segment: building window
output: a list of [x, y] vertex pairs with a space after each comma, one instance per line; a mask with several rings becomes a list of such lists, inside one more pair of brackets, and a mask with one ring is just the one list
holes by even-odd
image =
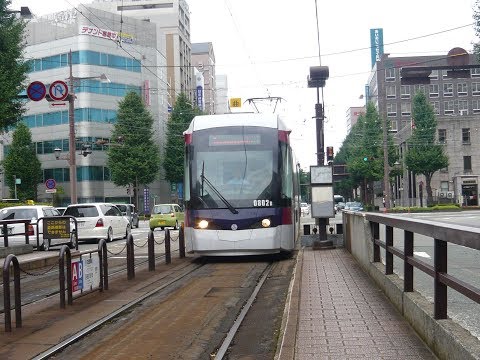
[[440, 186], [440, 188], [442, 192], [446, 192], [449, 191], [449, 182], [447, 181], [441, 181]]
[[472, 167], [471, 156], [465, 156], [463, 157], [464, 167], [464, 171], [466, 172], [470, 172], [472, 171]]
[[440, 115], [440, 108], [439, 103], [438, 101], [434, 101], [430, 103], [432, 107], [434, 112], [436, 115]]
[[411, 103], [409, 102], [402, 102], [401, 105], [401, 115], [404, 116], [410, 116], [411, 114]]
[[394, 86], [386, 86], [386, 98], [389, 99], [395, 99], [396, 97], [396, 87]]
[[415, 85], [414, 86], [415, 92], [416, 94], [419, 90], [420, 91], [424, 93], [425, 93], [425, 85], [423, 84], [417, 84]]
[[443, 78], [447, 78], [447, 70], [442, 70], [442, 76]]
[[438, 142], [441, 144], [445, 144], [446, 142], [446, 129], [438, 129]]
[[453, 84], [451, 83], [444, 83], [443, 86], [443, 96], [446, 97], [452, 97], [453, 95]]
[[431, 74], [430, 75], [430, 79], [433, 80], [438, 80], [438, 70], [432, 70]]
[[470, 144], [470, 128], [462, 128], [462, 144]]
[[437, 84], [430, 84], [430, 88], [429, 97], [432, 98], [437, 98], [439, 95], [439, 85]]
[[480, 100], [472, 100], [472, 106], [473, 114], [480, 114]]
[[471, 71], [471, 76], [472, 78], [476, 77], [480, 77], [480, 68], [472, 68]]
[[458, 105], [459, 115], [468, 115], [468, 101], [466, 100], [458, 100]]
[[466, 96], [468, 95], [467, 84], [468, 83], [458, 83], [457, 86], [457, 92], [458, 96]]
[[390, 82], [395, 81], [395, 68], [391, 67], [393, 68], [386, 68], [385, 71], [385, 81], [389, 81]]
[[480, 83], [476, 82], [475, 82], [471, 84], [472, 86], [472, 95], [475, 96], [479, 96], [480, 94]]
[[398, 129], [397, 125], [397, 121], [395, 120], [391, 120], [390, 123], [390, 129], [388, 130], [393, 131], [397, 131]]
[[453, 115], [454, 113], [454, 101], [452, 100], [448, 101], [445, 101], [444, 104], [444, 114], [447, 115]]
[[410, 85], [401, 85], [401, 98], [404, 99], [410, 99], [411, 96], [410, 91]]
[[387, 103], [387, 116], [389, 117], [393, 117], [397, 115], [397, 104], [395, 103]]

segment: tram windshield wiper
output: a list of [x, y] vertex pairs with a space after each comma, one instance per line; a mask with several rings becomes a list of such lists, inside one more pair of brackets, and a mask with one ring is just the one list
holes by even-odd
[[233, 214], [238, 214], [238, 210], [233, 207], [228, 201], [215, 187], [205, 176], [202, 168], [202, 173], [200, 176], [200, 177], [202, 181], [202, 190], [203, 188], [203, 183], [206, 183], [215, 193], [223, 202], [227, 207]]

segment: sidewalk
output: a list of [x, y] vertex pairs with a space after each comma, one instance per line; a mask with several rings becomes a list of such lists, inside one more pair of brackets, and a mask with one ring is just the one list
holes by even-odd
[[328, 250], [315, 250], [305, 247], [299, 251], [298, 259], [290, 299], [285, 310], [288, 317], [284, 322], [285, 331], [281, 349], [277, 354], [278, 360], [328, 359], [437, 359], [384, 295], [358, 265], [353, 257], [343, 248]]

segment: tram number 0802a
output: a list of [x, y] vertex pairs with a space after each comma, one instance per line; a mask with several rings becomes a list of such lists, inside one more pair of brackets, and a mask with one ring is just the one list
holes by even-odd
[[264, 200], [254, 200], [254, 207], [268, 207], [273, 205], [273, 202], [271, 200], [267, 200], [263, 199]]

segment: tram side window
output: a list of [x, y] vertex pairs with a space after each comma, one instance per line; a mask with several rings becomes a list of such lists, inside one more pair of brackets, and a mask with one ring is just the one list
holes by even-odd
[[281, 189], [282, 197], [285, 197], [289, 199], [293, 199], [293, 171], [292, 164], [291, 151], [285, 143], [280, 143], [281, 155], [280, 163], [281, 179]]
[[191, 151], [189, 147], [187, 147], [186, 150], [184, 158], [184, 170], [185, 168], [184, 177], [184, 185], [183, 189], [184, 193], [184, 200], [185, 202], [190, 200], [190, 171], [191, 171], [189, 162], [190, 156], [190, 151]]

